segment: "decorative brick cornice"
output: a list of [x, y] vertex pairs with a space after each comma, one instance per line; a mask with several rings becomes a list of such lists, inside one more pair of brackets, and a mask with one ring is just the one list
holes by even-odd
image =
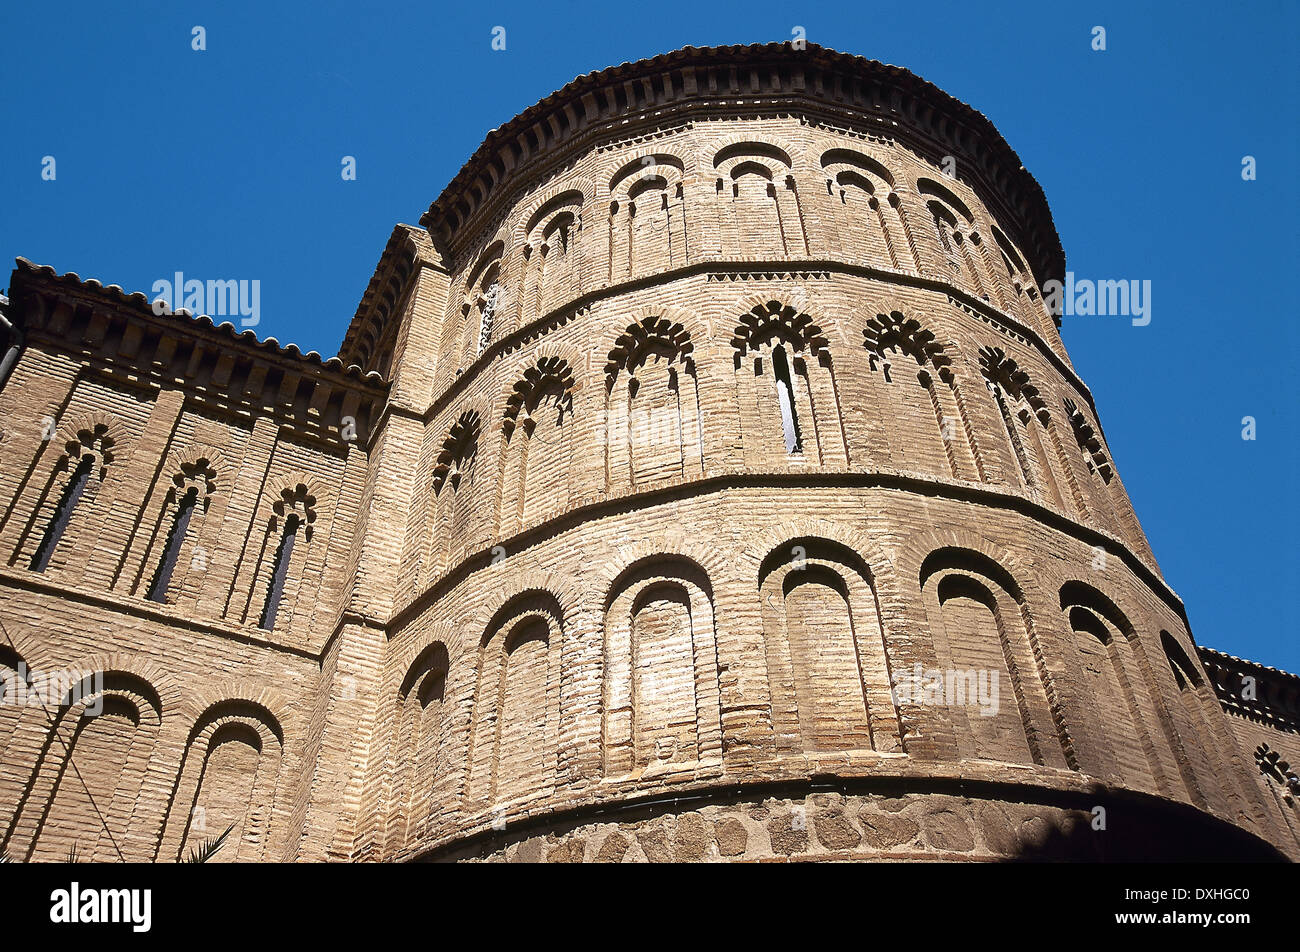
[[368, 442], [369, 423], [382, 406], [387, 386], [379, 375], [314, 352], [302, 353], [293, 343], [283, 347], [273, 337], [260, 341], [250, 329], [238, 333], [233, 325], [184, 312], [156, 315], [146, 295], [123, 290], [19, 258], [10, 283], [11, 312], [24, 331], [28, 345], [38, 344], [70, 356], [94, 371], [143, 388], [180, 387], [196, 402], [239, 415], [269, 414], [304, 437], [342, 447], [345, 417], [353, 421], [357, 441]]
[[578, 498], [560, 511], [550, 513], [511, 536], [488, 541], [480, 550], [467, 552], [464, 558], [434, 579], [410, 600], [397, 606], [387, 623], [390, 639], [422, 611], [472, 573], [492, 563], [497, 546], [514, 553], [607, 514], [647, 508], [674, 500], [706, 495], [728, 489], [794, 487], [805, 489], [848, 487], [856, 490], [889, 489], [1015, 512], [1117, 557], [1167, 606], [1186, 624], [1185, 608], [1180, 597], [1156, 571], [1122, 539], [1112, 533], [1081, 523], [1063, 511], [1045, 506], [1024, 493], [1003, 487], [876, 466], [825, 467], [815, 472], [802, 469], [777, 470], [741, 467], [712, 472], [707, 475], [665, 480], [648, 489], [632, 488]]
[[229, 623], [196, 618], [193, 613], [176, 606], [159, 604], [140, 597], [103, 592], [83, 585], [69, 584], [66, 580], [52, 581], [40, 573], [0, 567], [0, 589], [37, 593], [44, 596], [164, 627], [171, 627], [274, 651], [319, 662], [324, 655], [324, 648], [306, 647], [291, 644], [252, 624], [240, 626]]
[[585, 314], [596, 304], [651, 287], [701, 275], [709, 282], [725, 281], [731, 278], [800, 281], [829, 279], [841, 274], [943, 293], [953, 306], [1040, 353], [1083, 398], [1096, 416], [1096, 408], [1091, 391], [1070, 365], [1065, 362], [1037, 332], [1010, 315], [944, 281], [934, 278], [823, 258], [786, 262], [759, 262], [767, 266], [755, 271], [753, 262], [740, 262], [719, 257], [675, 268], [664, 269], [655, 274], [623, 280], [577, 296], [488, 345], [464, 371], [452, 379], [435, 397], [423, 418], [427, 423], [470, 387], [471, 383], [501, 355], [510, 353]]
[[1065, 274], [1064, 254], [1042, 189], [990, 121], [982, 114], [905, 69], [807, 44], [804, 49], [780, 43], [706, 48], [691, 47], [580, 76], [492, 132], [420, 220], [437, 244], [452, 248], [463, 235], [474, 234], [481, 218], [491, 217], [522, 181], [550, 174], [570, 149], [615, 130], [623, 139], [645, 123], [649, 132], [664, 125], [668, 113], [684, 122], [693, 109], [722, 110], [727, 114], [781, 106], [857, 129], [875, 127], [878, 134], [899, 140], [934, 162], [954, 154], [996, 205], [1021, 232], [1013, 236], [1025, 250], [1038, 282]]
[[389, 319], [406, 296], [411, 280], [420, 266], [441, 267], [442, 256], [435, 247], [428, 232], [405, 224], [397, 224], [394, 229], [346, 333], [338, 355], [339, 361], [370, 369], [389, 331], [396, 331], [396, 323]]
[[1221, 705], [1227, 713], [1289, 733], [1300, 733], [1300, 676], [1233, 656], [1199, 645], [1198, 652]]

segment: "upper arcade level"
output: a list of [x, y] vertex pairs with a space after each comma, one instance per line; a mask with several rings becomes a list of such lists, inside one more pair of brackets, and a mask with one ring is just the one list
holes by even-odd
[[342, 359], [394, 379], [394, 400], [422, 413], [469, 366], [549, 317], [655, 281], [718, 266], [840, 270], [923, 287], [950, 288], [970, 305], [1010, 323], [1068, 362], [1040, 287], [1064, 272], [1064, 256], [1041, 189], [987, 118], [905, 70], [811, 46], [773, 45], [688, 49], [582, 76], [492, 132], [421, 220], [422, 230], [401, 224], [393, 233], [339, 352]]

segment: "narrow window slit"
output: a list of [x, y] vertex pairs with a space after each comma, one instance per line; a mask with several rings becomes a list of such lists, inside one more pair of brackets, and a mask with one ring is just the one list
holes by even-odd
[[73, 474], [68, 486], [55, 511], [45, 535], [32, 558], [31, 567], [35, 571], [44, 572], [70, 521], [73, 512], [83, 496], [88, 485], [95, 460], [94, 455], [86, 454], [81, 460]]
[[277, 614], [282, 597], [300, 518], [295, 514], [291, 514], [285, 520], [284, 531], [275, 556], [270, 585], [266, 601], [259, 623], [259, 627], [269, 631], [274, 629]]
[[167, 538], [162, 558], [147, 595], [148, 600], [165, 604], [168, 589], [184, 542], [197, 500], [197, 490], [191, 487], [178, 503], [172, 528]]
[[772, 361], [780, 406], [785, 444], [787, 453], [795, 454], [803, 452], [801, 436], [797, 417], [792, 380], [788, 361], [783, 347], [777, 345], [772, 352]]

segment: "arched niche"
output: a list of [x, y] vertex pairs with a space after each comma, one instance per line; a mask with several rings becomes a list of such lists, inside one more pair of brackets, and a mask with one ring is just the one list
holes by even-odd
[[702, 568], [687, 560], [668, 556], [649, 559], [623, 572], [610, 591], [605, 612], [605, 665], [603, 703], [604, 773], [610, 777], [661, 773], [716, 762], [721, 756], [721, 729], [717, 655], [712, 588]]
[[809, 537], [792, 539], [774, 549], [761, 563], [758, 584], [772, 698], [772, 718], [779, 742], [812, 754], [826, 752], [901, 752], [900, 725], [891, 693], [892, 679], [876, 595], [870, 571], [858, 555], [837, 542]]

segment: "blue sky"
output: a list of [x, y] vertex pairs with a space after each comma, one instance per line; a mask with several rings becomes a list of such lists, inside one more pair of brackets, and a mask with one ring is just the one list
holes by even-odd
[[[1153, 320], [1141, 328], [1122, 318], [1068, 317], [1062, 333], [1078, 370], [1094, 392], [1110, 447], [1167, 579], [1184, 599], [1198, 642], [1300, 672], [1296, 617], [1297, 453], [1296, 353], [1297, 153], [1299, 6], [1293, 2], [1072, 3], [780, 4], [541, 4], [486, 1], [450, 9], [431, 4], [316, 3], [294, 11], [263, 3], [8, 4], [0, 18], [4, 148], [0, 153], [0, 257], [20, 256], [140, 291], [178, 270], [206, 278], [257, 278], [262, 286], [260, 335], [333, 354], [395, 221], [414, 223], [490, 130], [581, 73], [680, 47], [787, 40], [797, 24], [813, 42], [907, 67], [988, 115], [1046, 190], [1072, 271], [1080, 277], [1150, 279]], [[357, 181], [341, 180], [342, 156], [357, 157]], [[1257, 157], [1257, 181], [1240, 177], [1245, 154]], [[190, 49], [194, 25], [206, 28], [207, 50]], [[1107, 29], [1107, 51], [1091, 50], [1091, 30]], [[41, 161], [55, 156], [57, 180], [41, 181]], [[491, 50], [491, 30], [506, 27], [506, 51]], [[1257, 420], [1257, 440], [1240, 438], [1245, 415]]]

